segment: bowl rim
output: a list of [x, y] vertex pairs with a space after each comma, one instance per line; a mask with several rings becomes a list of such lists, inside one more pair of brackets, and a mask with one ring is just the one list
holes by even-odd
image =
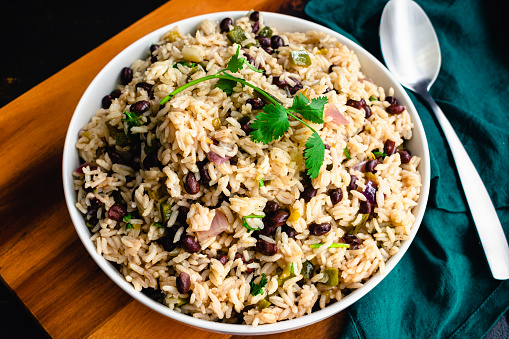
[[[73, 114], [65, 139], [62, 163], [62, 176], [65, 200], [71, 219], [81, 241], [92, 258], [107, 276], [134, 299], [156, 311], [177, 321], [193, 327], [219, 333], [260, 335], [287, 331], [300, 328], [320, 321], [345, 309], [368, 293], [387, 276], [403, 256], [415, 237], [423, 217], [428, 199], [430, 183], [430, 159], [427, 140], [422, 123], [411, 100], [406, 92], [396, 79], [381, 62], [362, 47], [346, 37], [326, 27], [307, 20], [283, 14], [262, 11], [264, 18], [274, 26], [281, 26], [276, 22], [292, 22], [297, 25], [302, 25], [306, 31], [313, 30], [324, 32], [333, 36], [342, 44], [367, 59], [392, 82], [399, 101], [406, 106], [414, 124], [413, 135], [417, 131], [421, 138], [421, 144], [423, 152], [419, 166], [422, 184], [413, 226], [411, 230], [410, 239], [403, 242], [398, 253], [387, 260], [384, 275], [379, 271], [367, 280], [364, 286], [325, 308], [300, 317], [271, 324], [265, 324], [255, 327], [251, 325], [237, 324], [228, 324], [195, 318], [189, 315], [176, 312], [139, 292], [118, 272], [110, 262], [97, 253], [94, 243], [89, 239], [91, 234], [85, 223], [81, 214], [75, 206], [76, 196], [74, 189], [72, 174], [76, 166], [68, 160], [74, 156], [76, 151], [77, 132], [83, 126], [77, 126], [80, 113], [89, 98], [91, 90], [100, 82], [107, 69], [112, 67], [119, 59], [141, 48], [146, 48], [153, 42], [158, 41], [163, 34], [175, 26], [196, 25], [205, 19], [214, 20], [225, 17], [239, 18], [246, 15], [247, 11], [222, 11], [195, 16], [166, 25], [147, 34], [134, 42], [120, 52], [102, 68], [89, 85], [80, 100]], [[95, 111], [86, 113], [89, 119], [94, 115]], [[99, 104], [100, 98], [95, 98]]]

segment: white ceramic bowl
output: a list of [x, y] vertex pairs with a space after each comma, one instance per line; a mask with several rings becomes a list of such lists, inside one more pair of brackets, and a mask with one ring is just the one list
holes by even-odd
[[65, 197], [71, 218], [81, 240], [91, 256], [106, 274], [119, 286], [134, 298], [152, 309], [173, 319], [194, 327], [216, 332], [241, 335], [246, 334], [253, 335], [276, 333], [299, 328], [318, 322], [348, 307], [371, 290], [395, 267], [410, 245], [417, 232], [424, 213], [429, 191], [430, 171], [427, 141], [419, 116], [409, 97], [399, 83], [379, 61], [360, 46], [336, 32], [315, 23], [285, 15], [263, 12], [266, 25], [277, 27], [280, 32], [304, 32], [312, 30], [325, 32], [337, 38], [339, 42], [356, 52], [362, 66], [362, 71], [377, 84], [387, 89], [393, 87], [399, 102], [406, 106], [414, 124], [413, 137], [407, 144], [412, 153], [422, 158], [419, 168], [422, 178], [422, 189], [418, 204], [413, 211], [416, 218], [409, 240], [403, 242], [399, 252], [387, 261], [385, 276], [378, 273], [366, 282], [363, 287], [353, 292], [341, 300], [332, 304], [324, 309], [302, 317], [273, 324], [260, 325], [256, 328], [249, 325], [225, 324], [197, 319], [187, 315], [176, 312], [136, 291], [112, 265], [96, 252], [95, 246], [89, 239], [91, 235], [89, 230], [86, 226], [82, 215], [75, 206], [76, 194], [73, 188], [73, 172], [79, 165], [78, 153], [75, 147], [79, 130], [88, 123], [98, 109], [103, 96], [111, 91], [119, 81], [119, 70], [137, 60], [147, 56], [150, 45], [158, 41], [162, 35], [176, 25], [185, 33], [194, 33], [200, 22], [205, 19], [220, 21], [227, 16], [236, 19], [247, 14], [244, 11], [215, 13], [189, 18], [161, 28], [136, 41], [111, 60], [94, 79], [85, 92], [74, 113], [66, 137], [63, 155], [63, 181]]

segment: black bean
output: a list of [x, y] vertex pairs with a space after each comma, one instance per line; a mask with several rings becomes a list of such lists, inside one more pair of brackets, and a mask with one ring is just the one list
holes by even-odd
[[230, 18], [225, 18], [221, 21], [220, 25], [220, 29], [221, 33], [225, 33], [230, 31], [230, 30], [229, 26], [233, 24], [233, 20]]
[[359, 101], [352, 99], [348, 99], [346, 105], [360, 110], [361, 109], [365, 107], [366, 107], [366, 103], [364, 99], [359, 100]]
[[365, 118], [367, 119], [371, 117], [372, 113], [372, 111], [370, 107], [366, 105], [366, 107], [364, 107], [365, 114]]
[[384, 146], [384, 153], [388, 155], [389, 156], [395, 153], [396, 151], [396, 149], [395, 142], [389, 139], [385, 141]]
[[265, 104], [262, 99], [258, 98], [250, 98], [246, 100], [246, 103], [251, 104], [253, 110], [258, 110], [262, 109], [265, 105]]
[[209, 186], [209, 185], [211, 178], [209, 174], [208, 169], [204, 166], [200, 168], [199, 167], [200, 179], [200, 183], [204, 185]]
[[331, 230], [331, 225], [328, 223], [324, 223], [318, 224], [314, 223], [309, 226], [309, 231], [311, 235], [320, 236], [321, 236], [327, 233]]
[[221, 255], [218, 257], [218, 261], [223, 265], [225, 265], [228, 261], [228, 259], [227, 255]]
[[190, 209], [189, 207], [185, 206], [179, 206], [178, 209], [178, 213], [177, 220], [176, 218], [177, 223], [182, 225], [187, 226], [187, 215]]
[[290, 87], [289, 88], [290, 93], [293, 95], [299, 90], [303, 88], [303, 86], [300, 81], [292, 77], [288, 77], [291, 79], [295, 82], [295, 85]]
[[259, 21], [255, 21], [252, 25], [252, 33], [256, 34], [259, 30], [260, 29], [259, 25]]
[[350, 250], [354, 250], [358, 248], [361, 243], [361, 240], [359, 239], [354, 235], [351, 235], [347, 234], [343, 236], [343, 242], [350, 245]]
[[285, 225], [282, 226], [282, 232], [285, 232], [287, 234], [288, 238], [294, 238], [296, 233], [295, 229], [285, 224]]
[[401, 105], [391, 105], [386, 108], [386, 111], [391, 114], [401, 114], [405, 109], [405, 107]]
[[389, 102], [392, 105], [398, 105], [398, 102], [396, 98], [391, 96], [387, 96], [385, 99], [385, 101]]
[[271, 38], [271, 48], [275, 50], [284, 45], [284, 42], [282, 38], [278, 35], [273, 35]]
[[331, 148], [332, 147], [328, 144], [324, 144], [326, 150], [330, 150]]
[[333, 68], [338, 67], [339, 67], [339, 66], [335, 64], [331, 64], [328, 70], [330, 74], [331, 73], [334, 71]]
[[158, 158], [158, 152], [156, 151], [150, 152], [152, 153], [147, 154], [143, 161], [143, 168], [147, 170], [153, 167], [160, 167], [160, 162]]
[[245, 260], [243, 254], [240, 253], [236, 253], [234, 258], [235, 260], [240, 258], [244, 263]]
[[331, 190], [330, 193], [329, 193], [332, 204], [335, 205], [340, 202], [343, 198], [343, 193], [341, 188], [338, 188]]
[[268, 222], [264, 222], [264, 228], [258, 231], [261, 234], [267, 236], [271, 236], [275, 234], [276, 228], [272, 226], [269, 225]]
[[184, 294], [188, 292], [190, 288], [191, 284], [190, 275], [184, 272], [181, 272], [177, 278], [176, 281], [177, 289], [179, 293]]
[[111, 106], [112, 100], [111, 95], [107, 95], [102, 98], [102, 107], [103, 109], [107, 109]]
[[268, 47], [262, 47], [263, 50], [270, 55], [274, 54], [276, 52]]
[[309, 185], [304, 188], [303, 192], [301, 192], [300, 197], [302, 200], [303, 198], [306, 203], [308, 202], [316, 195], [317, 191], [312, 185]]
[[381, 163], [379, 161], [375, 159], [376, 160], [369, 160], [366, 164], [365, 168], [365, 172], [369, 172], [373, 173], [376, 172], [375, 167]]
[[330, 92], [333, 90], [329, 87], [327, 87], [325, 91], [322, 93], [325, 94]]
[[250, 54], [244, 53], [244, 56], [249, 63], [254, 66], [255, 65], [255, 61], [254, 59]]
[[109, 157], [113, 165], [114, 164], [126, 164], [126, 162], [120, 153], [119, 153], [112, 148], [112, 149], [107, 151]]
[[174, 250], [177, 246], [178, 245], [174, 243], [174, 238], [176, 233], [180, 227], [176, 225], [172, 226], [174, 227], [167, 228], [167, 232], [165, 236], [161, 238], [159, 238], [158, 242], [159, 242], [165, 251], [170, 252]]
[[287, 80], [283, 79], [281, 81], [280, 76], [274, 76], [272, 82], [274, 84], [278, 87], [280, 88], [284, 88], [284, 87], [288, 86]]
[[183, 249], [188, 252], [193, 253], [199, 252], [201, 249], [201, 247], [199, 243], [194, 237], [190, 235], [186, 235], [181, 238], [180, 242]]
[[151, 63], [154, 63], [158, 61], [158, 60], [157, 56], [152, 56], [151, 59]]
[[127, 211], [125, 207], [119, 204], [113, 204], [115, 205], [111, 206], [108, 212], [108, 217], [113, 220], [118, 221], [122, 219], [127, 213]]
[[288, 211], [284, 210], [281, 209], [276, 212], [268, 217], [268, 223], [273, 227], [279, 227], [285, 224], [290, 214]]
[[399, 155], [400, 155], [401, 163], [404, 164], [408, 163], [411, 159], [411, 155], [409, 151], [405, 150], [400, 150], [402, 151], [398, 151]]
[[270, 243], [262, 239], [258, 239], [256, 245], [256, 250], [260, 253], [269, 256], [275, 255], [277, 252], [277, 245], [274, 243]]
[[257, 11], [253, 11], [250, 15], [250, 20], [253, 21], [258, 21], [259, 19], [259, 12]]
[[265, 47], [270, 47], [271, 43], [271, 39], [267, 37], [259, 35], [258, 35], [254, 38], [259, 42], [260, 46]]
[[92, 198], [90, 201], [90, 206], [88, 206], [87, 211], [87, 215], [96, 215], [96, 214], [98, 210], [102, 205], [102, 202], [95, 198]]
[[146, 82], [141, 82], [135, 85], [136, 88], [140, 88], [144, 90], [148, 93], [150, 93], [151, 89], [152, 89], [152, 85], [151, 85]]
[[152, 44], [150, 47], [150, 52], [152, 53], [160, 47], [160, 46], [156, 44]]
[[356, 182], [358, 179], [355, 175], [351, 175], [351, 180], [347, 188], [349, 190], [353, 190], [357, 189], [358, 185], [357, 186]]
[[125, 85], [129, 84], [132, 81], [133, 77], [133, 73], [131, 68], [129, 67], [124, 67], [121, 71], [120, 75], [121, 81], [122, 84]]
[[270, 215], [273, 214], [279, 210], [279, 206], [278, 202], [274, 201], [268, 201], [265, 206], [263, 210], [263, 211], [266, 215]]
[[184, 187], [187, 193], [192, 195], [197, 194], [200, 190], [200, 185], [195, 176], [193, 172], [189, 172], [185, 180]]
[[367, 200], [365, 201], [361, 201], [360, 204], [359, 209], [359, 213], [366, 214], [371, 214], [372, 212], [373, 207], [372, 203], [371, 203]]
[[246, 269], [243, 273], [250, 274], [256, 269], [249, 267], [246, 266], [252, 263], [257, 261], [255, 259], [251, 259], [245, 263]]
[[120, 89], [117, 89], [113, 91], [110, 94], [111, 98], [114, 99], [119, 98], [121, 94], [122, 94]]
[[253, 130], [251, 126], [251, 122], [248, 122], [244, 124], [241, 127], [241, 128], [245, 133], [247, 137]]
[[150, 105], [150, 104], [148, 101], [144, 100], [136, 102], [135, 103], [131, 105], [130, 110], [131, 112], [140, 113], [140, 114], [145, 112], [149, 109]]

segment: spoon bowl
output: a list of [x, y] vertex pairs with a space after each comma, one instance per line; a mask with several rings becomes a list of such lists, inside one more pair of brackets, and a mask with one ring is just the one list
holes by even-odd
[[[384, 58], [387, 66], [391, 71], [405, 87], [411, 88], [422, 82], [426, 82], [426, 88], [429, 89], [436, 79], [439, 73], [441, 62], [441, 56], [439, 43], [431, 22], [422, 9], [414, 1], [400, 0], [394, 0], [387, 3], [382, 15], [382, 20], [385, 24], [380, 26], [380, 37]], [[399, 46], [397, 49], [392, 46]]]
[[380, 26], [380, 37], [382, 53], [387, 66], [402, 85], [419, 94], [433, 112], [449, 144], [473, 219], [493, 277], [500, 280], [509, 279], [509, 246], [495, 209], [484, 185], [465, 149], [450, 123], [428, 92], [438, 75], [441, 63], [441, 54], [437, 36], [429, 19], [426, 14], [418, 4], [410, 0], [391, 0], [386, 5], [382, 14]]

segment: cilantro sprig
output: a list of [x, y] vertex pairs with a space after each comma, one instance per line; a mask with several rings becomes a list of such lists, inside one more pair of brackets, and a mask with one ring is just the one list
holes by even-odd
[[249, 283], [250, 285], [250, 293], [252, 296], [256, 296], [262, 294], [263, 294], [263, 288], [267, 285], [268, 281], [267, 277], [265, 273], [262, 273], [260, 280], [261, 281], [257, 284], [253, 282], [253, 281]]
[[161, 106], [169, 101], [172, 97], [190, 87], [204, 81], [218, 79], [215, 86], [229, 95], [233, 94], [234, 90], [238, 83], [244, 86], [250, 87], [264, 97], [270, 103], [263, 106], [263, 111], [259, 112], [250, 127], [254, 130], [249, 134], [252, 141], [267, 144], [282, 137], [288, 130], [290, 126], [289, 119], [290, 117], [300, 122], [310, 129], [312, 132], [305, 145], [304, 158], [308, 176], [312, 179], [317, 178], [325, 156], [325, 146], [318, 132], [304, 120], [319, 124], [324, 123], [323, 118], [323, 110], [328, 101], [327, 97], [321, 96], [310, 101], [301, 93], [295, 97], [291, 107], [286, 109], [279, 100], [265, 91], [258, 87], [241, 78], [234, 76], [229, 73], [237, 73], [246, 65], [254, 71], [261, 73], [264, 71], [256, 68], [248, 62], [246, 58], [240, 56], [240, 45], [236, 52], [230, 59], [225, 69], [221, 70], [215, 74], [209, 75], [192, 81], [176, 89], [160, 101]]

